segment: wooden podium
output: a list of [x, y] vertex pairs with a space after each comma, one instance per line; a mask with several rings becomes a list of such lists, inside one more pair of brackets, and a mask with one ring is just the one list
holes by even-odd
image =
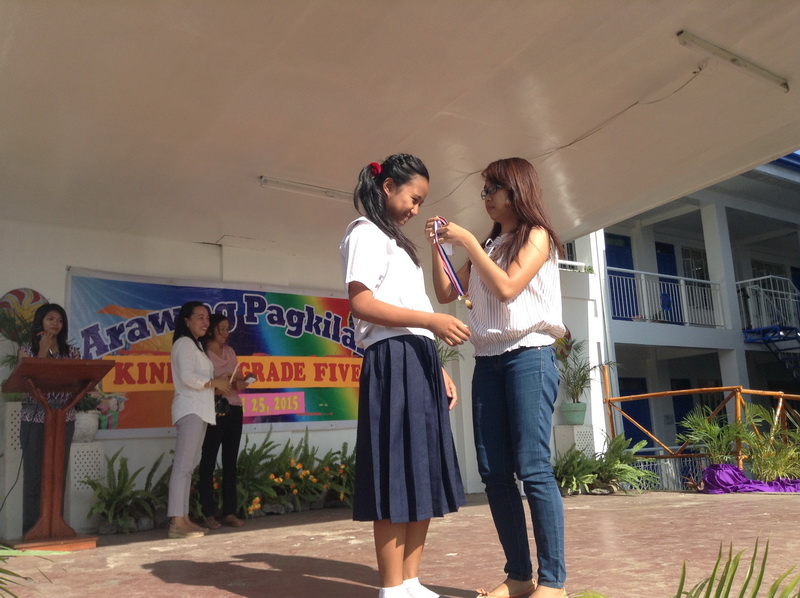
[[[36, 398], [45, 410], [43, 457], [41, 483], [40, 516], [36, 523], [14, 547], [20, 549], [55, 550], [72, 551], [96, 547], [96, 537], [80, 536], [63, 520], [63, 508], [65, 483], [64, 460], [66, 413], [88, 394], [115, 364], [110, 360], [51, 359], [49, 358], [22, 358], [2, 387], [3, 392], [25, 392]], [[68, 393], [73, 396], [62, 409], [51, 409], [44, 394], [53, 392]]]

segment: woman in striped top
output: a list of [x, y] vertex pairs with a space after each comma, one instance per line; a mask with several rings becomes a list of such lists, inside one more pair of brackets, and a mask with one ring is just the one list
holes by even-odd
[[[484, 188], [480, 196], [494, 225], [485, 244], [481, 244], [472, 233], [453, 223], [444, 224], [436, 217], [429, 219], [425, 229], [433, 248], [434, 284], [438, 301], [446, 304], [459, 296], [446, 275], [433, 239], [464, 247], [469, 259], [457, 274], [471, 297], [470, 326], [476, 359], [472, 388], [475, 443], [479, 469], [506, 559], [506, 579], [491, 591], [479, 590], [479, 596], [548, 598], [565, 596], [564, 527], [563, 504], [550, 462], [550, 444], [552, 415], [559, 382], [553, 347], [554, 340], [565, 333], [561, 318], [561, 297], [557, 259], [564, 251], [542, 203], [538, 175], [530, 162], [517, 157], [492, 162], [483, 172]], [[538, 584], [534, 582], [524, 511], [516, 483], [520, 479], [530, 507], [538, 561]]]

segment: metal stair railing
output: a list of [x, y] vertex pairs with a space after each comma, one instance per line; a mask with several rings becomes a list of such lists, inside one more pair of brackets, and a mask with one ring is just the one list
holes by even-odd
[[768, 276], [744, 281], [737, 283], [740, 313], [742, 317], [745, 342], [764, 344], [792, 375], [795, 380], [800, 383], [800, 320], [800, 293], [791, 280], [782, 277]]
[[795, 329], [800, 329], [800, 293], [791, 280], [783, 277], [767, 276], [737, 282], [737, 291], [741, 316], [744, 330], [753, 331], [777, 332], [782, 328]]

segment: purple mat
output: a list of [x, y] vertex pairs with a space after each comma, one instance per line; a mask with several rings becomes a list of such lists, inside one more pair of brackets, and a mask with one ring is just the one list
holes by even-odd
[[800, 492], [800, 480], [794, 480], [779, 478], [771, 482], [763, 482], [747, 478], [736, 466], [728, 464], [715, 464], [708, 467], [703, 471], [704, 493], [717, 494], [739, 492]]

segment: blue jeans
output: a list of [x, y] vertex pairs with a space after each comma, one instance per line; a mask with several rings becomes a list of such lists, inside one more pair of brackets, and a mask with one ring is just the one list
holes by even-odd
[[549, 587], [562, 588], [566, 577], [564, 550], [564, 521], [563, 504], [550, 461], [550, 446], [552, 415], [559, 382], [554, 350], [550, 347], [517, 349], [498, 356], [477, 357], [472, 386], [474, 432], [479, 472], [483, 481], [494, 521], [506, 558], [505, 572], [511, 579], [523, 581], [532, 579], [532, 569], [525, 515], [515, 477], [522, 481], [531, 512], [538, 563], [538, 582]]

